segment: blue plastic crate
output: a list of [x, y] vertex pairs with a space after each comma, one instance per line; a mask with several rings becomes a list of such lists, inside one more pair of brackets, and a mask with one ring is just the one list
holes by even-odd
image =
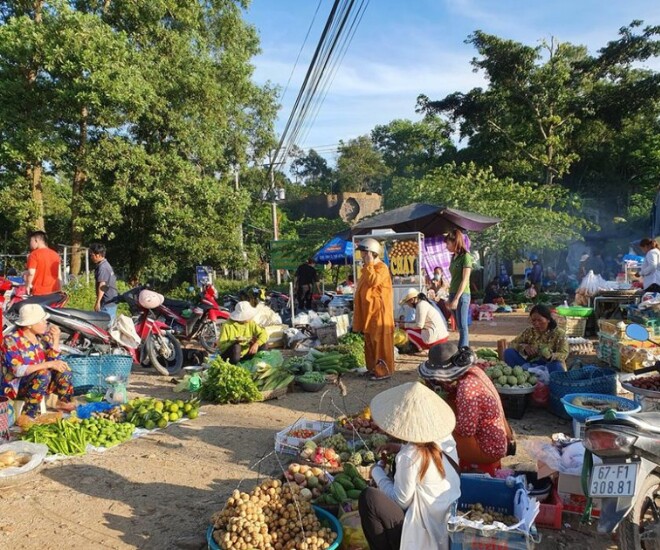
[[[468, 475], [461, 475], [461, 496], [452, 509], [452, 516], [459, 512], [467, 512], [471, 504], [480, 503], [503, 514], [514, 514], [514, 502], [517, 492], [525, 489], [523, 482], [509, 484], [506, 480], [480, 476]], [[450, 541], [450, 550], [466, 550], [470, 549], [491, 550], [528, 550], [533, 549], [537, 540], [536, 530], [533, 526], [529, 535], [520, 531], [482, 531], [471, 528], [463, 528], [449, 533]]]

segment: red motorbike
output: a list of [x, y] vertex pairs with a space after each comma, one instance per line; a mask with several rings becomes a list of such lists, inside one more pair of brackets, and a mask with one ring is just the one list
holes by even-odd
[[65, 292], [57, 292], [46, 295], [32, 296], [28, 296], [24, 279], [21, 277], [9, 276], [7, 277], [0, 277], [0, 319], [4, 328], [7, 322], [14, 322], [18, 317], [20, 307], [24, 304], [38, 304], [44, 307], [61, 308], [65, 306], [69, 298]]
[[[169, 325], [159, 319], [159, 310], [164, 304], [163, 297], [141, 286], [138, 286], [117, 297], [114, 301], [126, 303], [134, 317], [136, 331], [142, 341], [136, 351], [137, 361], [144, 366], [152, 366], [163, 375], [170, 376], [177, 374], [183, 367], [183, 352], [180, 343], [174, 335]], [[157, 301], [143, 298], [142, 291], [147, 291], [151, 294], [162, 298]]]
[[219, 335], [218, 326], [229, 318], [230, 312], [219, 306], [216, 300], [217, 292], [212, 284], [207, 284], [202, 290], [198, 305], [186, 300], [176, 300], [165, 297], [162, 304], [153, 310], [159, 320], [167, 324], [177, 338], [183, 341], [190, 341], [197, 340], [205, 350], [211, 353], [216, 351]]

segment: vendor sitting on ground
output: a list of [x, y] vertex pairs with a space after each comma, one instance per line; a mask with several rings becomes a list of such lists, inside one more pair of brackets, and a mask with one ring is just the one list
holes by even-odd
[[448, 337], [447, 325], [445, 320], [438, 307], [432, 304], [424, 294], [415, 289], [409, 289], [407, 293], [400, 302], [400, 305], [405, 305], [415, 310], [415, 318], [414, 322], [398, 322], [399, 327], [405, 330], [409, 340], [416, 351], [428, 349], [435, 345], [446, 341]]
[[451, 436], [456, 420], [450, 408], [441, 398], [418, 382], [410, 382], [382, 392], [372, 399], [370, 406], [373, 421], [385, 432], [406, 444], [389, 444], [377, 450], [378, 454], [396, 454], [396, 468], [393, 479], [384, 471], [385, 465], [381, 460], [370, 472], [377, 487], [364, 489], [359, 500], [359, 512], [364, 534], [371, 549], [411, 549], [445, 550], [449, 548], [447, 521], [451, 505], [461, 495], [455, 443]]
[[435, 391], [441, 390], [456, 416], [456, 427], [452, 435], [456, 441], [461, 470], [466, 471], [478, 471], [494, 475], [501, 465], [500, 460], [507, 455], [508, 443], [512, 436], [512, 432], [505, 418], [500, 398], [494, 385], [481, 368], [472, 366], [476, 357], [469, 348], [458, 349], [454, 343], [442, 343], [430, 349], [428, 360], [420, 365], [418, 371], [424, 383]]
[[504, 300], [501, 293], [499, 281], [499, 277], [494, 277], [488, 284], [485, 289], [483, 301], [484, 304], [489, 304], [504, 305]]
[[235, 365], [242, 360], [252, 358], [268, 340], [268, 336], [264, 328], [258, 325], [254, 320], [257, 310], [246, 301], [241, 301], [236, 306], [234, 310], [230, 315], [230, 319], [222, 325], [218, 343], [218, 349], [222, 358]]
[[559, 328], [550, 311], [545, 305], [537, 304], [530, 311], [530, 322], [532, 326], [526, 329], [509, 344], [509, 348], [504, 351], [504, 360], [510, 367], [528, 364], [545, 365], [549, 372], [561, 371], [565, 370], [565, 363], [569, 350], [565, 332]]
[[72, 373], [66, 362], [60, 359], [60, 329], [54, 325], [48, 326], [47, 321], [48, 315], [39, 304], [26, 304], [21, 307], [16, 329], [4, 337], [3, 360], [2, 394], [9, 399], [16, 399], [25, 401], [23, 413], [33, 418], [39, 415], [41, 404], [50, 393], [58, 396], [58, 409], [69, 411], [76, 407], [70, 402], [73, 394]]

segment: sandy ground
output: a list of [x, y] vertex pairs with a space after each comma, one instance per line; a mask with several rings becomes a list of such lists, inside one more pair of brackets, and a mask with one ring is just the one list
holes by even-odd
[[[273, 452], [274, 433], [301, 418], [318, 419], [326, 415], [357, 412], [374, 395], [387, 387], [415, 379], [419, 357], [401, 356], [395, 377], [389, 382], [371, 382], [353, 375], [344, 378], [349, 393], [343, 398], [335, 386], [321, 394], [291, 393], [280, 399], [263, 403], [230, 406], [204, 405], [199, 419], [174, 425], [107, 451], [45, 465], [17, 486], [0, 488], [0, 548], [52, 549], [141, 548], [167, 549], [174, 548], [198, 550], [206, 547], [204, 533], [211, 514], [220, 509], [231, 491], [238, 486], [249, 489], [256, 479], [279, 471], [279, 459]], [[617, 547], [607, 538], [595, 534], [594, 528], [580, 528], [578, 516], [565, 514], [563, 531], [542, 530], [541, 549], [567, 549], [588, 547], [597, 550]], [[471, 343], [474, 347], [494, 347], [497, 338], [511, 338], [525, 326], [527, 316], [516, 313], [497, 315], [494, 322], [473, 323]], [[570, 424], [545, 411], [532, 409], [512, 424], [520, 439], [545, 437], [556, 431], [570, 432]], [[170, 396], [173, 385], [143, 368], [133, 374], [129, 389], [131, 395]], [[522, 450], [507, 465], [534, 464]]]

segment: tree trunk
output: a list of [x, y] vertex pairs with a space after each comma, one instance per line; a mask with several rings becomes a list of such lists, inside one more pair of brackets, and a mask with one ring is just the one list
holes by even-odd
[[554, 176], [554, 172], [552, 168], [553, 158], [554, 152], [552, 144], [546, 144], [546, 148], [547, 164], [546, 166], [545, 183], [550, 186], [553, 182]]
[[71, 275], [79, 275], [81, 268], [81, 247], [83, 243], [83, 236], [80, 224], [80, 204], [83, 199], [82, 195], [87, 176], [84, 167], [85, 158], [88, 133], [88, 110], [85, 105], [81, 110], [81, 117], [79, 125], [79, 141], [76, 165], [74, 171], [72, 188], [71, 209], [71, 241], [72, 245], [71, 256]]

